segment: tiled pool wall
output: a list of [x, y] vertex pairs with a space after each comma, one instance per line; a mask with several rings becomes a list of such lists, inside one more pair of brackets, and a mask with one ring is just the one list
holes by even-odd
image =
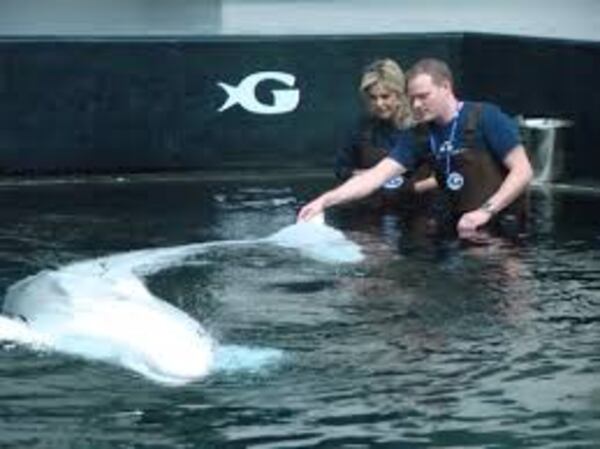
[[463, 98], [494, 101], [513, 115], [572, 119], [574, 126], [568, 130], [564, 170], [566, 179], [597, 180], [600, 157], [600, 127], [595, 126], [600, 114], [600, 96], [595, 89], [600, 75], [600, 43], [592, 42], [468, 33], [337, 36], [101, 38], [72, 37], [6, 38], [0, 39], [0, 172], [9, 175], [247, 169], [297, 169], [330, 168], [337, 148], [342, 145], [361, 110], [356, 88], [362, 68], [376, 58], [393, 57], [406, 69], [420, 57], [433, 56], [446, 59], [455, 72], [457, 90]]

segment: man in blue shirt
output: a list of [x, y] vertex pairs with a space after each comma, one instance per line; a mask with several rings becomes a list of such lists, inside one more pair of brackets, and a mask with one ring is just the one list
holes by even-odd
[[432, 185], [437, 185], [442, 191], [456, 222], [458, 233], [472, 231], [485, 225], [497, 214], [504, 211], [522, 195], [532, 179], [533, 173], [525, 150], [519, 141], [516, 125], [494, 105], [459, 101], [454, 92], [451, 72], [444, 62], [434, 59], [423, 59], [415, 64], [407, 74], [408, 93], [415, 118], [420, 125], [401, 134], [398, 142], [391, 154], [374, 167], [321, 195], [302, 208], [298, 215], [300, 221], [308, 220], [329, 207], [365, 197], [380, 187], [389, 180], [421, 165], [428, 164], [436, 178]]

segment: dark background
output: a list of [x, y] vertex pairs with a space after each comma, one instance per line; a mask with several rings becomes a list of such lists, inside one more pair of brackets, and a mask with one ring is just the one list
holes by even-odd
[[[600, 97], [595, 88], [600, 75], [600, 43], [466, 33], [363, 36], [327, 36], [196, 38], [6, 38], [0, 41], [0, 173], [8, 174], [110, 173], [259, 168], [263, 169], [330, 168], [337, 148], [343, 144], [361, 109], [357, 89], [362, 68], [376, 58], [393, 57], [406, 69], [420, 57], [433, 56], [446, 59], [454, 71], [459, 94], [466, 99], [494, 101], [512, 115], [566, 118], [575, 121], [567, 142], [565, 177], [581, 179], [598, 179], [600, 131], [594, 124], [600, 113]], [[246, 76], [258, 71], [280, 71], [294, 74], [301, 97], [299, 107], [291, 113], [275, 115], [256, 115], [236, 106], [221, 113], [217, 112], [227, 96], [216, 82], [238, 85]], [[265, 102], [269, 102], [269, 90], [283, 86], [264, 83], [256, 93]]]

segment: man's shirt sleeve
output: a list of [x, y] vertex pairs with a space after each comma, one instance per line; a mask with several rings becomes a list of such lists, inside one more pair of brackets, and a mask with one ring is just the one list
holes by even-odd
[[516, 121], [503, 112], [497, 106], [490, 104], [485, 104], [482, 113], [482, 129], [483, 137], [488, 147], [500, 161], [504, 160], [510, 151], [521, 143], [520, 135]]

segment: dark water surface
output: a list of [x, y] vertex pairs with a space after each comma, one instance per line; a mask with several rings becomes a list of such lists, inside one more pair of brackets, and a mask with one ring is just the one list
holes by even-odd
[[[6, 344], [0, 350], [0, 448], [9, 448], [397, 448], [600, 448], [600, 195], [538, 189], [533, 192], [534, 221], [530, 234], [518, 239], [489, 238], [477, 243], [454, 240], [437, 241], [408, 234], [392, 216], [373, 216], [340, 208], [328, 215], [328, 221], [362, 246], [366, 260], [354, 265], [324, 264], [287, 250], [259, 246], [211, 251], [206, 262], [165, 269], [146, 280], [152, 292], [197, 318], [221, 344], [236, 348], [206, 379], [181, 387], [166, 387], [112, 365]], [[40, 270], [125, 251], [212, 241], [264, 237], [292, 223], [298, 206], [330, 183], [320, 178], [287, 180], [159, 180], [0, 186], [0, 286], [3, 292], [13, 283]], [[281, 352], [281, 357], [265, 360], [247, 349], [259, 347]]]

